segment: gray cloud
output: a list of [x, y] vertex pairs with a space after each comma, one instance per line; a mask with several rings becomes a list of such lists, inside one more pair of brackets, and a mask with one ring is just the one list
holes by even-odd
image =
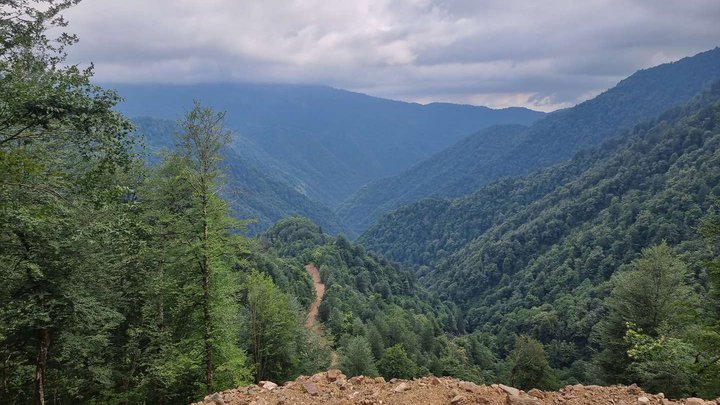
[[246, 81], [326, 84], [385, 97], [423, 102], [448, 101], [502, 107], [516, 104], [546, 110], [572, 105], [608, 88], [636, 70], [687, 56], [720, 45], [720, 2], [716, 0], [602, 0], [590, 2], [563, 0], [534, 1], [472, 0], [362, 0], [346, 1], [298, 0], [86, 0], [67, 13], [71, 30], [79, 35], [82, 41], [70, 52], [72, 62], [95, 62], [98, 80], [110, 82], [213, 82]]

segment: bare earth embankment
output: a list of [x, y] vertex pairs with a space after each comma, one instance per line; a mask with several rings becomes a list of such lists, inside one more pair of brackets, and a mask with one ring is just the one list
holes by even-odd
[[720, 400], [706, 401], [694, 397], [677, 401], [666, 400], [663, 395], [645, 393], [636, 386], [612, 386], [608, 387], [573, 385], [554, 392], [531, 390], [527, 393], [504, 385], [485, 386], [450, 378], [425, 377], [413, 380], [396, 380], [386, 381], [381, 378], [359, 377], [347, 378], [338, 370], [331, 370], [308, 377], [302, 376], [281, 386], [268, 382], [209, 395], [197, 405], [262, 405], [349, 404], [367, 405], [398, 404], [408, 405], [425, 404], [433, 405], [448, 404], [452, 405], [475, 404], [497, 405], [506, 404], [531, 405], [556, 404], [610, 404], [614, 405], [653, 404], [720, 405]]

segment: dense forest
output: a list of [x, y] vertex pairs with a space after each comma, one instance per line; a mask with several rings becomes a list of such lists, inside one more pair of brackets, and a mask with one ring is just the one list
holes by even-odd
[[[579, 108], [558, 112], [532, 126], [504, 125], [481, 131], [440, 155], [447, 161], [457, 152], [462, 157], [445, 174], [451, 176], [479, 153], [490, 160], [501, 149], [534, 148], [540, 155], [515, 175], [569, 156], [576, 148], [605, 141], [575, 154], [573, 158], [524, 176], [496, 180], [457, 200], [431, 198], [391, 211], [353, 243], [337, 233], [343, 226], [281, 175], [285, 167], [263, 166], [252, 143], [226, 128], [236, 118], [197, 101], [175, 122], [148, 118], [131, 120], [119, 111], [120, 95], [94, 83], [93, 68], [66, 64], [66, 49], [79, 39], [62, 32], [67, 25], [61, 14], [78, 0], [10, 1], [0, 11], [0, 290], [0, 403], [186, 404], [217, 391], [269, 380], [279, 383], [336, 366], [346, 374], [406, 378], [437, 374], [485, 384], [500, 382], [523, 388], [553, 389], [569, 383], [639, 383], [644, 389], [672, 396], [720, 396], [720, 82], [705, 86], [707, 76], [717, 74], [717, 50], [642, 73]], [[518, 114], [530, 121], [537, 115], [526, 110], [489, 111], [483, 108], [379, 102], [405, 120], [419, 110], [442, 112], [446, 120], [474, 115]], [[579, 138], [550, 154], [527, 138], [546, 124], [565, 138], [576, 131]], [[309, 272], [315, 265], [325, 288], [318, 310], [319, 327], [308, 327], [310, 309], [319, 296]], [[262, 231], [274, 219], [294, 213], [328, 219], [324, 222], [291, 216]], [[419, 120], [400, 131], [407, 142], [410, 132], [427, 121]], [[318, 92], [344, 98], [353, 96], [321, 88]], [[359, 98], [377, 108], [376, 99]], [[322, 145], [328, 134], [312, 138]], [[633, 128], [614, 132], [648, 117]], [[657, 108], [673, 107], [656, 117]], [[433, 139], [434, 148], [448, 140]], [[329, 122], [345, 118], [338, 112]]]
[[[188, 403], [212, 392], [267, 379], [279, 382], [328, 368], [336, 352], [342, 369], [350, 375], [412, 376], [431, 373], [461, 375], [480, 381], [482, 375], [461, 346], [468, 339], [452, 338], [446, 332], [458, 332], [457, 309], [424, 290], [394, 263], [369, 255], [343, 238], [326, 237], [317, 225], [298, 219], [283, 221], [258, 240], [242, 236], [247, 224], [232, 217], [225, 195], [225, 155], [229, 150], [231, 133], [224, 127], [225, 115], [196, 103], [175, 126], [175, 137], [165, 142], [158, 155], [147, 158], [131, 122], [113, 109], [121, 99], [114, 93], [91, 83], [93, 70], [64, 65], [64, 48], [78, 41], [74, 36], [46, 37], [46, 29], [66, 26], [59, 14], [76, 1], [52, 2], [38, 9], [18, 0], [2, 14], [5, 40], [0, 51], [0, 91], [3, 100], [0, 136], [0, 249], [3, 279], [0, 290], [0, 403]], [[316, 294], [302, 265], [310, 259], [319, 266], [329, 289], [319, 315], [327, 327], [324, 337], [303, 326], [306, 310]]]
[[[716, 83], [682, 107], [675, 108], [595, 148], [578, 153], [572, 160], [526, 177], [500, 180], [461, 200], [429, 199], [391, 212], [359, 239], [362, 244], [395, 260], [416, 265], [416, 274], [424, 285], [461, 307], [467, 331], [486, 332], [496, 337], [500, 355], [512, 349], [516, 334], [527, 334], [543, 343], [552, 367], [567, 381], [638, 382], [672, 395], [700, 393], [717, 396], [717, 308], [708, 281], [708, 264], [717, 254], [718, 246], [698, 232], [713, 216], [713, 207], [720, 195], [720, 83]], [[649, 323], [642, 312], [657, 306], [660, 313]], [[651, 364], [634, 361], [640, 350]]]
[[344, 202], [337, 211], [351, 230], [361, 233], [387, 212], [403, 204], [413, 203], [424, 197], [436, 196], [458, 198], [501, 177], [523, 175], [572, 157], [579, 150], [600, 143], [618, 132], [655, 117], [671, 107], [682, 105], [713, 81], [720, 80], [720, 47], [682, 60], [639, 71], [619, 83], [611, 89], [574, 107], [549, 114], [524, 130], [499, 126], [480, 132], [394, 176], [374, 181], [362, 188]]

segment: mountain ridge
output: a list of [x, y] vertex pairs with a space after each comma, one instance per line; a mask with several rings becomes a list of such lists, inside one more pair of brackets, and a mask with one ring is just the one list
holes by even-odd
[[[523, 175], [569, 158], [582, 148], [594, 145], [640, 122], [654, 117], [671, 107], [681, 105], [712, 82], [720, 78], [720, 47], [690, 57], [639, 71], [621, 81], [614, 87], [589, 100], [570, 108], [550, 113], [530, 126], [523, 135], [522, 141], [481, 162], [477, 162], [473, 156], [463, 156], [459, 153], [438, 159], [437, 154], [395, 176], [378, 180], [361, 189], [344, 201], [336, 211], [355, 232], [361, 232], [382, 214], [400, 205], [433, 195], [456, 197], [466, 194], [500, 177]], [[453, 161], [457, 170], [442, 179], [427, 174], [445, 171], [445, 161]], [[463, 153], [468, 146], [461, 147], [456, 144], [448, 149]], [[470, 147], [482, 148], [482, 142]], [[461, 165], [454, 161], [456, 155], [461, 161]], [[411, 188], [420, 192], [407, 192]]]

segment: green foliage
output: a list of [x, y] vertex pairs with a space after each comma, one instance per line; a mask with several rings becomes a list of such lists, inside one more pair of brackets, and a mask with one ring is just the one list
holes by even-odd
[[396, 378], [407, 379], [411, 379], [420, 375], [420, 371], [415, 363], [408, 356], [402, 344], [397, 344], [386, 349], [377, 364], [379, 373], [387, 379]]
[[340, 366], [341, 370], [348, 376], [355, 376], [359, 375], [370, 376], [378, 376], [378, 371], [375, 364], [375, 359], [370, 348], [368, 340], [363, 336], [355, 336], [349, 338], [344, 346], [340, 350], [341, 355]]
[[300, 330], [297, 313], [292, 308], [288, 297], [276, 287], [268, 276], [257, 272], [253, 272], [245, 277], [243, 292], [243, 300], [246, 309], [243, 318], [243, 338], [244, 344], [251, 356], [254, 364], [256, 381], [264, 380], [283, 381], [292, 377], [300, 365], [296, 363], [299, 358], [297, 354], [296, 337]]
[[[679, 61], [636, 72], [613, 88], [588, 101], [571, 108], [555, 112], [537, 121], [529, 127], [507, 126], [493, 127], [473, 135], [396, 175], [377, 180], [360, 189], [342, 203], [338, 212], [352, 230], [359, 233], [367, 229], [385, 214], [404, 204], [408, 204], [433, 196], [457, 198], [504, 177], [525, 175], [572, 157], [577, 152], [590, 146], [599, 144], [623, 130], [655, 117], [673, 107], [682, 105], [713, 82], [720, 79], [720, 49], [717, 48]], [[420, 255], [403, 255], [402, 249], [396, 249], [392, 259], [417, 262], [424, 258]], [[417, 222], [418, 232], [431, 232], [427, 222]], [[362, 237], [362, 244], [373, 243], [376, 238]], [[389, 251], [393, 246], [386, 246], [383, 251]], [[501, 194], [496, 197], [503, 199], [508, 196]], [[474, 215], [476, 221], [482, 218]], [[371, 234], [378, 231], [370, 229]]]
[[541, 343], [527, 336], [523, 335], [516, 338], [514, 347], [507, 360], [509, 364], [509, 381], [514, 386], [526, 390], [533, 388], [548, 389], [555, 388], [552, 380], [553, 376], [553, 372], [549, 365], [548, 359]]
[[[720, 191], [719, 153], [720, 143], [720, 85], [716, 84], [683, 107], [668, 111], [656, 120], [645, 123], [598, 147], [579, 153], [571, 160], [526, 177], [500, 180], [482, 188], [472, 195], [456, 200], [431, 199], [399, 209], [388, 216], [359, 240], [367, 246], [389, 257], [418, 264], [414, 272], [421, 284], [437, 292], [442, 299], [456, 303], [465, 315], [459, 330], [478, 331], [496, 336], [496, 356], [505, 357], [512, 348], [515, 335], [526, 334], [544, 343], [553, 368], [557, 370], [562, 383], [596, 381], [597, 375], [589, 365], [596, 348], [596, 339], [589, 339], [594, 326], [607, 315], [603, 302], [611, 290], [610, 277], [615, 271], [638, 257], [643, 249], [665, 241], [688, 266], [690, 289], [700, 292], [706, 276], [705, 263], [715, 256], [696, 232]], [[619, 346], [605, 363], [619, 365], [611, 374], [622, 379], [624, 350]], [[621, 328], [611, 333], [621, 341], [625, 331]]]

